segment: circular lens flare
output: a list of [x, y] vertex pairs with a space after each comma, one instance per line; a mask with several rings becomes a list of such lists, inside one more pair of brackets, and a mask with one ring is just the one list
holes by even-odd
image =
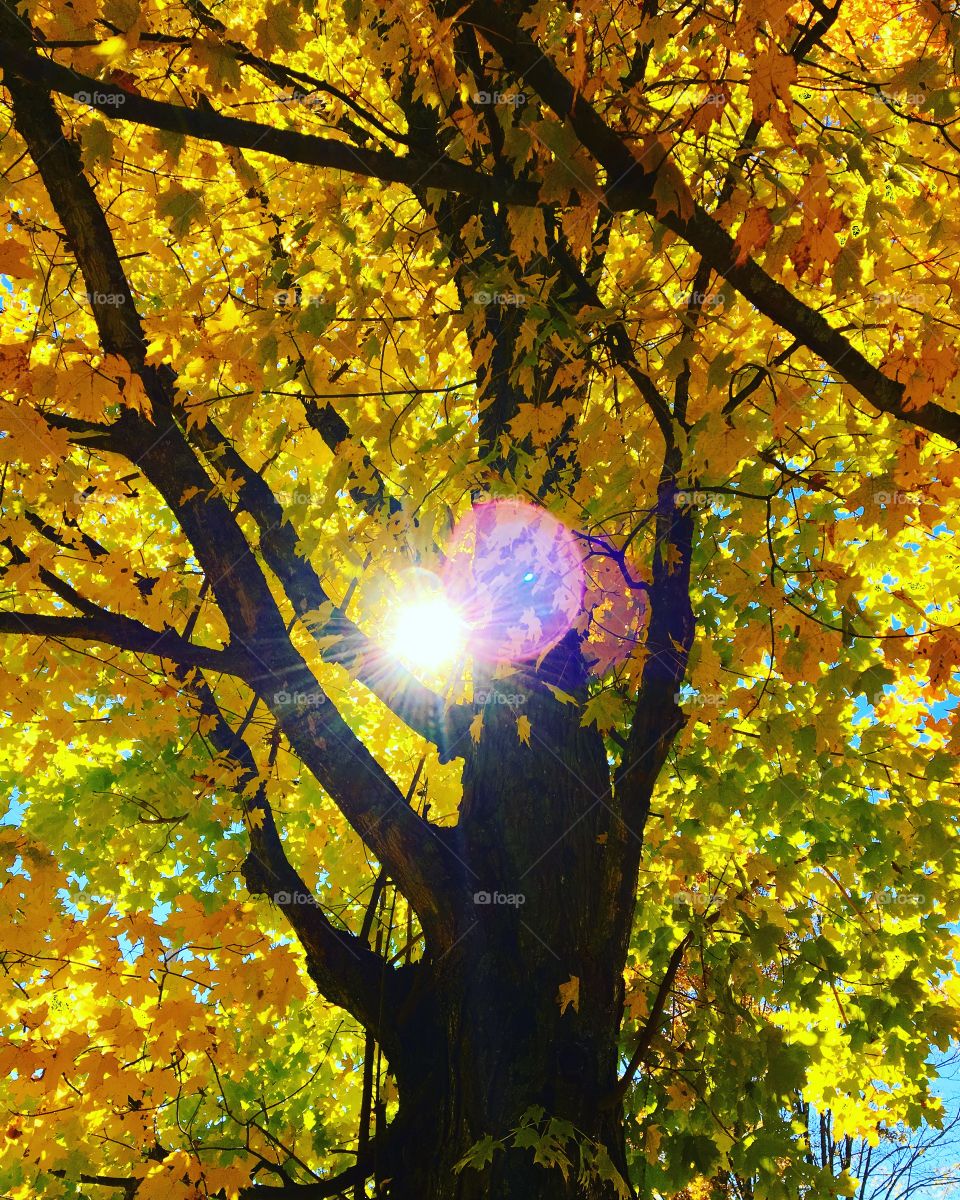
[[463, 616], [469, 629], [469, 652], [486, 661], [517, 661], [536, 658], [558, 642], [576, 622], [582, 610], [585, 587], [583, 556], [573, 531], [543, 509], [517, 500], [493, 500], [476, 505], [458, 524], [453, 533], [443, 583], [445, 593]]
[[415, 598], [398, 610], [393, 626], [391, 644], [394, 654], [413, 669], [437, 670], [452, 663], [463, 652], [467, 638], [467, 626], [457, 609], [442, 592], [435, 595]]

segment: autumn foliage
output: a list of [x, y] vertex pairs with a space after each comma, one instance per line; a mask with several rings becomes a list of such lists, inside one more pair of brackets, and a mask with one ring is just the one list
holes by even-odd
[[[4, 0], [0, 5], [0, 613], [5, 822], [0, 828], [0, 1191], [6, 1197], [385, 1197], [400, 1200], [517, 1200], [673, 1196], [788, 1198], [852, 1195], [856, 1182], [811, 1157], [797, 1105], [831, 1110], [835, 1136], [874, 1139], [885, 1124], [939, 1121], [930, 1054], [960, 1032], [955, 923], [960, 917], [955, 701], [960, 644], [955, 537], [960, 503], [958, 15], [942, 2], [729, 3], [252, 0]], [[551, 633], [535, 600], [485, 614], [488, 653], [426, 671], [389, 653], [391, 620], [412, 589], [447, 572], [469, 514], [506, 499], [546, 512], [580, 549], [579, 609]], [[476, 906], [485, 887], [524, 901]]]

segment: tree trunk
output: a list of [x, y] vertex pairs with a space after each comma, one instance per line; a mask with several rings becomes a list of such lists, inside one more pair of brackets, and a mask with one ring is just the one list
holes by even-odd
[[[562, 1146], [574, 1165], [566, 1181], [558, 1168], [536, 1164], [532, 1147], [513, 1147], [512, 1134], [532, 1107], [543, 1109], [545, 1117], [570, 1121], [591, 1152], [603, 1146], [612, 1164], [625, 1175], [621, 1107], [608, 1101], [617, 1081], [619, 1032], [623, 1006], [623, 978], [640, 842], [615, 814], [603, 740], [594, 728], [581, 729], [577, 707], [558, 704], [541, 685], [513, 677], [495, 682], [495, 698], [486, 705], [481, 741], [467, 758], [459, 826], [446, 843], [459, 860], [462, 882], [456, 912], [458, 941], [441, 957], [415, 965], [409, 1001], [400, 1015], [400, 1038], [393, 1065], [399, 1086], [400, 1110], [390, 1129], [388, 1160], [377, 1166], [383, 1194], [394, 1200], [558, 1200], [569, 1197], [609, 1200], [616, 1192], [598, 1179], [578, 1185], [579, 1149], [572, 1140]], [[454, 1170], [455, 1164], [485, 1137], [509, 1140], [486, 1166]], [[538, 674], [571, 689], [571, 654], [559, 671], [554, 653]], [[533, 727], [529, 746], [518, 737], [517, 715], [527, 714]], [[578, 993], [561, 1012], [560, 987], [578, 981]]]

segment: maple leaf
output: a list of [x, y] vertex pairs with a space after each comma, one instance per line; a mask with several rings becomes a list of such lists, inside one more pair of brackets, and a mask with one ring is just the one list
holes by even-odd
[[662, 1140], [662, 1135], [660, 1127], [656, 1125], [649, 1125], [644, 1132], [644, 1154], [648, 1162], [655, 1165], [658, 1161], [660, 1148]]
[[678, 1079], [667, 1085], [665, 1091], [669, 1098], [668, 1107], [675, 1111], [688, 1111], [692, 1108], [696, 1098], [695, 1092], [682, 1080]]
[[0, 275], [8, 275], [17, 278], [27, 278], [32, 272], [30, 255], [27, 249], [13, 241], [6, 241], [0, 247]]
[[748, 212], [737, 233], [735, 243], [737, 250], [735, 264], [740, 267], [745, 263], [752, 252], [765, 246], [769, 240], [773, 230], [769, 212], [766, 208], [754, 208]]
[[754, 112], [758, 117], [772, 119], [780, 132], [789, 134], [789, 126], [785, 124], [780, 108], [782, 104], [789, 113], [792, 102], [791, 87], [797, 80], [797, 62], [792, 56], [781, 52], [772, 41], [754, 62], [747, 93], [753, 102]]
[[531, 724], [529, 719], [526, 715], [522, 715], [517, 718], [516, 724], [518, 740], [525, 745], [530, 746], [531, 728]]
[[580, 981], [579, 977], [571, 975], [567, 982], [560, 985], [558, 990], [557, 1001], [560, 1007], [561, 1014], [565, 1013], [568, 1007], [572, 1007], [575, 1012], [579, 1012], [580, 986]]

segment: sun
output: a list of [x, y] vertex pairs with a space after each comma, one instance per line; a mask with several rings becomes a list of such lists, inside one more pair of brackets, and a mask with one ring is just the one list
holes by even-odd
[[396, 656], [412, 668], [435, 671], [452, 664], [464, 651], [467, 638], [466, 624], [456, 607], [444, 595], [433, 595], [408, 602], [398, 610], [391, 631], [391, 649]]

